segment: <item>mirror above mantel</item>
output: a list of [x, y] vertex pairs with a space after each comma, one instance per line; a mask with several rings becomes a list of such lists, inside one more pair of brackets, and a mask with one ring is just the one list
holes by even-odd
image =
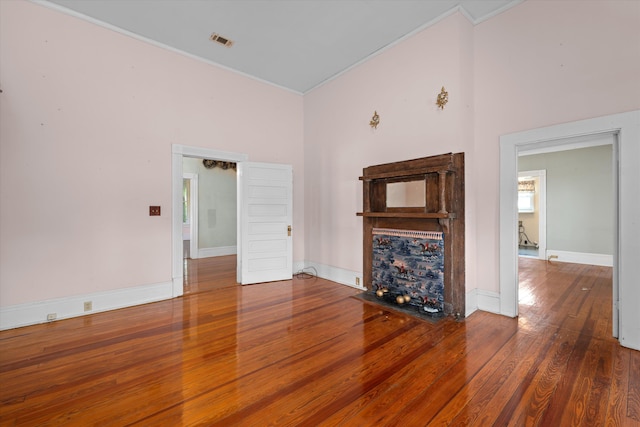
[[426, 204], [426, 198], [425, 194], [426, 184], [424, 178], [417, 180], [399, 182], [386, 182], [386, 207], [389, 208], [416, 207], [424, 207]]

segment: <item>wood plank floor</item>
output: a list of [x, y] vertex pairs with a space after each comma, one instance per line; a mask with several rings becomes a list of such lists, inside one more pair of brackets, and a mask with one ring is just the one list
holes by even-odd
[[611, 268], [521, 259], [521, 317], [513, 319], [478, 311], [460, 323], [448, 318], [433, 324], [353, 298], [357, 290], [316, 278], [243, 286], [235, 285], [235, 256], [188, 262], [184, 298], [0, 332], [0, 425], [202, 426], [442, 426], [640, 426], [640, 352], [622, 348], [611, 336]]

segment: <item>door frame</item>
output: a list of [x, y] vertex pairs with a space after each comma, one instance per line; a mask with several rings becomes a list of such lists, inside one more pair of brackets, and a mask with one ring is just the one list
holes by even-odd
[[248, 155], [243, 153], [229, 152], [199, 147], [188, 146], [177, 144], [172, 144], [172, 207], [171, 211], [172, 235], [172, 293], [173, 297], [181, 296], [184, 292], [183, 277], [183, 269], [182, 214], [183, 159], [183, 157], [188, 157], [217, 160], [239, 163], [244, 161], [248, 161]]
[[613, 333], [623, 346], [640, 350], [640, 313], [634, 305], [640, 298], [640, 283], [636, 280], [640, 275], [640, 265], [634, 258], [637, 254], [637, 243], [640, 239], [640, 224], [635, 220], [640, 214], [640, 198], [637, 191], [637, 184], [640, 180], [640, 169], [636, 166], [640, 155], [640, 110], [622, 113], [500, 136], [500, 238], [499, 243], [500, 313], [512, 317], [518, 316], [517, 213], [517, 168], [519, 151], [561, 146], [570, 138], [601, 134], [615, 134], [613, 160], [615, 195], [615, 207], [613, 281]]

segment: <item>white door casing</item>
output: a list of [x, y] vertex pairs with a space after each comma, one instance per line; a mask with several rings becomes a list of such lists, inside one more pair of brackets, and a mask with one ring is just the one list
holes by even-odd
[[184, 291], [183, 276], [183, 263], [182, 254], [183, 250], [182, 233], [182, 197], [183, 175], [183, 157], [192, 157], [204, 159], [213, 159], [240, 163], [248, 160], [248, 155], [243, 153], [228, 152], [199, 147], [188, 146], [177, 144], [172, 144], [172, 207], [171, 211], [172, 233], [172, 267], [173, 297], [177, 297], [183, 295]]
[[183, 173], [183, 179], [189, 179], [190, 192], [189, 215], [190, 224], [189, 222], [190, 236], [190, 246], [189, 250], [190, 258], [194, 259], [198, 259], [198, 235], [199, 231], [198, 204], [198, 174], [190, 173]]
[[640, 253], [640, 209], [640, 194], [637, 184], [640, 180], [640, 118], [640, 110], [594, 118], [500, 136], [500, 313], [509, 316], [518, 316], [517, 215], [517, 160], [519, 152], [562, 145], [566, 139], [601, 134], [612, 134], [616, 136], [613, 153], [616, 194], [615, 237], [613, 275], [613, 336], [617, 336], [622, 346], [640, 350], [640, 312], [637, 308], [640, 297], [640, 264], [637, 260]]
[[239, 215], [237, 240], [239, 257], [237, 272], [237, 281], [242, 284], [248, 284], [281, 280], [287, 280], [292, 278], [292, 179], [292, 166], [279, 164], [244, 162], [238, 164], [238, 209]]

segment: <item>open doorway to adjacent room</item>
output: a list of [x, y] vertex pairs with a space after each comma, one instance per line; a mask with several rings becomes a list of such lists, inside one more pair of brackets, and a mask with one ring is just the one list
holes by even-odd
[[182, 199], [182, 221], [184, 294], [202, 291], [198, 287], [194, 288], [192, 284], [207, 283], [201, 276], [215, 273], [209, 271], [217, 262], [205, 262], [214, 258], [232, 256], [235, 261], [237, 250], [237, 178], [235, 162], [223, 160], [205, 159], [197, 157], [183, 157], [182, 162], [183, 176]]
[[[560, 152], [567, 149], [566, 144], [585, 138], [611, 137], [612, 157], [610, 175], [613, 179], [613, 198], [610, 203], [599, 199], [595, 205], [613, 205], [613, 220], [606, 218], [608, 224], [613, 223], [613, 255], [608, 257], [612, 275], [612, 317], [611, 322], [612, 336], [617, 337], [623, 346], [640, 350], [639, 312], [634, 308], [632, 301], [636, 301], [640, 290], [636, 279], [640, 266], [632, 261], [637, 238], [638, 228], [632, 213], [637, 212], [639, 199], [637, 191], [638, 171], [636, 161], [640, 148], [637, 144], [640, 135], [638, 125], [640, 111], [632, 111], [529, 130], [500, 136], [500, 295], [500, 313], [509, 316], [518, 316], [519, 293], [518, 288], [518, 224], [517, 203], [518, 161], [520, 153], [557, 148]], [[549, 192], [551, 175], [547, 168], [547, 218], [549, 227], [552, 204]], [[575, 263], [570, 257], [575, 255], [571, 249], [557, 255], [568, 263]], [[547, 231], [547, 258], [552, 256], [552, 231]], [[582, 234], [584, 230], [577, 224], [570, 223], [572, 234]], [[582, 186], [580, 193], [585, 194], [592, 190], [589, 184]], [[578, 214], [582, 216], [588, 213], [583, 211]], [[565, 195], [575, 196], [565, 191]], [[600, 230], [592, 230], [596, 235]]]
[[546, 170], [529, 170], [519, 172], [518, 177], [518, 250], [519, 256], [544, 259], [546, 254]]

